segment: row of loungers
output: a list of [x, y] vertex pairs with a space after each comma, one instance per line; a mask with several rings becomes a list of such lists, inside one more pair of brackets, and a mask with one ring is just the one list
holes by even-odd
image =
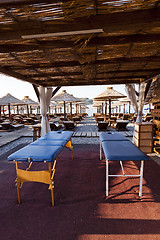
[[127, 131], [128, 130], [127, 127], [128, 123], [129, 125], [129, 121], [125, 120], [118, 120], [112, 124], [110, 123], [112, 123], [111, 120], [106, 120], [108, 121], [99, 121], [97, 122], [97, 126], [99, 130], [107, 130], [109, 126], [113, 125], [111, 126], [115, 128], [116, 128], [117, 131], [125, 131], [123, 130]]
[[[36, 141], [23, 148], [16, 152], [10, 155], [8, 158], [9, 161], [16, 161], [16, 170], [17, 176], [16, 180], [17, 184], [18, 204], [21, 202], [20, 193], [20, 189], [24, 182], [32, 181], [36, 182], [40, 182], [48, 184], [51, 191], [52, 206], [54, 206], [53, 183], [53, 179], [55, 174], [55, 170], [56, 162], [58, 156], [64, 147], [68, 147], [72, 152], [72, 160], [73, 158], [73, 150], [72, 146], [71, 139], [73, 132], [71, 131], [59, 131], [55, 132], [50, 132]], [[106, 161], [106, 197], [108, 196], [109, 188], [109, 177], [116, 177], [114, 176], [126, 177], [133, 176], [140, 177], [140, 183], [139, 196], [142, 197], [142, 188], [143, 172], [144, 160], [149, 160], [149, 158], [139, 149], [128, 140], [120, 133], [106, 132], [108, 133], [100, 133], [100, 161], [102, 158], [102, 148], [104, 153]], [[125, 161], [137, 161], [141, 161], [140, 174], [136, 175], [125, 175], [122, 162]], [[119, 161], [122, 169], [122, 175], [113, 175], [109, 174], [109, 161]], [[34, 162], [48, 162], [48, 170], [38, 171], [28, 171], [31, 167]], [[20, 169], [18, 163], [20, 162], [28, 162], [29, 166], [26, 170]]]
[[4, 122], [0, 123], [0, 131], [3, 131], [1, 132], [6, 131], [10, 131], [17, 130], [24, 127], [24, 124], [12, 124], [8, 122]]

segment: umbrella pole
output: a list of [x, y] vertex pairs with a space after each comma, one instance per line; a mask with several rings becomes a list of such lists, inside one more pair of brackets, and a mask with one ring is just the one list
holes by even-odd
[[105, 115], [107, 115], [107, 101], [105, 101]]
[[78, 112], [78, 104], [76, 104], [76, 115]]
[[0, 119], [1, 117], [1, 104], [0, 106]]
[[130, 101], [129, 103], [129, 115], [130, 113]]
[[3, 115], [5, 115], [5, 111], [4, 106], [3, 104]]
[[19, 114], [19, 109], [17, 104], [17, 114]]
[[66, 111], [65, 100], [64, 103], [64, 120], [66, 120]]
[[111, 119], [111, 98], [109, 96], [109, 119]]
[[103, 114], [103, 101], [102, 103], [102, 116]]
[[9, 116], [9, 120], [11, 120], [11, 115], [10, 108], [10, 104], [8, 104], [8, 108]]
[[29, 118], [29, 108], [27, 103], [27, 112]]
[[125, 114], [125, 105], [124, 103], [123, 113]]
[[71, 120], [72, 118], [72, 102], [70, 102], [70, 108]]

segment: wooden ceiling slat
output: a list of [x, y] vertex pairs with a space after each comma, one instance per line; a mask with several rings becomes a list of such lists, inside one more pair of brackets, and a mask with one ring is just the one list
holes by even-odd
[[10, 70], [11, 69], [5, 69], [7, 68], [0, 67], [0, 72], [6, 75], [11, 76], [14, 78], [18, 79], [32, 83], [38, 84], [36, 83], [38, 82], [33, 79], [29, 78], [29, 79], [20, 74]]
[[[133, 63], [146, 62], [146, 63], [151, 61], [154, 62], [160, 62], [160, 56], [152, 56], [148, 57], [140, 57], [124, 58], [126, 57], [107, 59], [101, 60], [97, 60], [90, 65], [101, 65], [117, 63], [121, 62], [122, 63]], [[14, 66], [13, 64], [12, 69], [12, 70], [15, 69], [15, 70], [28, 69], [43, 68], [43, 69], [59, 67], [65, 67], [78, 66], [80, 65], [78, 61], [68, 61], [63, 62], [62, 61], [58, 62], [55, 62], [50, 65], [49, 64], [45, 65], [33, 64], [29, 66], [27, 65], [22, 66], [20, 65]], [[85, 65], [87, 65], [86, 63]]]
[[[98, 37], [94, 37], [89, 40], [87, 44], [87, 47], [101, 46], [114, 45], [119, 45], [135, 43], [152, 43], [153, 45], [158, 43], [159, 45], [160, 38], [160, 34], [137, 34], [133, 35], [126, 35], [116, 36]], [[77, 46], [84, 42], [83, 38], [78, 44], [75, 44], [74, 41], [64, 40], [48, 40], [36, 42], [34, 44], [34, 40], [32, 43], [26, 44], [22, 43], [16, 44], [18, 43], [12, 44], [1, 44], [0, 42], [0, 52], [4, 53], [13, 52], [23, 52], [37, 50], [64, 48], [66, 49], [69, 48], [69, 49]]]
[[[70, 81], [60, 81], [48, 82], [46, 86], [72, 86], [89, 85], [102, 85], [106, 84], [104, 85], [111, 84], [122, 84], [122, 81], [119, 79], [115, 79], [117, 78], [110, 80], [109, 79], [105, 80], [107, 79], [93, 80], [95, 79], [85, 82], [83, 81], [85, 80], [80, 81], [80, 79], [78, 82], [74, 81], [76, 82]], [[139, 81], [138, 79], [137, 79], [133, 81], [133, 79], [124, 79], [123, 82], [123, 84], [130, 83], [137, 83], [138, 85]]]
[[[136, 74], [145, 73], [143, 74], [152, 73], [158, 73], [156, 74], [160, 73], [160, 68], [157, 68], [153, 69], [147, 69], [131, 70], [122, 70], [114, 71], [116, 70], [112, 71], [103, 71], [96, 73], [99, 74], [113, 74], [111, 73], [120, 74], [118, 73], [122, 74], [127, 73], [127, 74], [138, 73]], [[45, 72], [47, 73], [32, 74], [34, 73], [28, 74], [24, 74], [24, 76], [29, 78], [30, 77], [34, 78], [35, 77], [48, 77], [46, 76], [50, 77], [63, 76], [71, 76], [82, 75], [82, 72], [61, 72], [49, 73]]]
[[[49, 4], [50, 3], [54, 4], [53, 3], [63, 2], [63, 0], [59, 1], [61, 0], [1, 0], [0, 2], [0, 6], [7, 7], [13, 6], [12, 7], [22, 6], [26, 4], [31, 4], [44, 3], [44, 2]], [[69, 0], [65, 0], [66, 2]]]

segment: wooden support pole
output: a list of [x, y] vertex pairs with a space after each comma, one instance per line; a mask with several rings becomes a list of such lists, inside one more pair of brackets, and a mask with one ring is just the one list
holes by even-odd
[[56, 94], [61, 87], [62, 86], [60, 86], [56, 87], [56, 88], [52, 93], [52, 97]]
[[32, 84], [33, 87], [35, 91], [36, 95], [38, 99], [38, 101], [40, 101], [39, 92], [39, 91], [36, 85], [34, 84]]
[[66, 120], [66, 105], [64, 100], [64, 120]]
[[111, 117], [111, 98], [109, 96], [109, 120]]

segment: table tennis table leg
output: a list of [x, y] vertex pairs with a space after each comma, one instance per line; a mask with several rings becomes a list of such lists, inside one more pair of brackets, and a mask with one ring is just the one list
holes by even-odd
[[144, 163], [143, 159], [141, 162], [140, 171], [140, 182], [139, 193], [139, 197], [143, 196], [142, 195], [142, 190], [143, 176]]

